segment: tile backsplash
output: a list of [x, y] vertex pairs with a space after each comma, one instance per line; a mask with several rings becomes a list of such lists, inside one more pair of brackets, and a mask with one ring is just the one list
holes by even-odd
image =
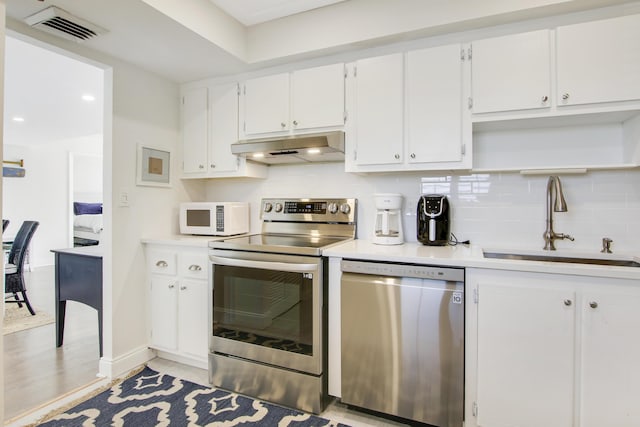
[[[375, 208], [373, 202], [373, 193], [401, 193], [404, 197], [404, 240], [416, 242], [416, 206], [421, 194], [437, 193], [448, 195], [452, 211], [452, 231], [460, 241], [470, 240], [472, 244], [483, 246], [541, 249], [543, 245], [542, 235], [545, 229], [547, 175], [524, 175], [509, 173], [440, 175], [414, 172], [375, 174], [346, 174], [342, 163], [271, 166], [266, 180], [239, 179], [212, 180], [207, 184], [206, 198], [212, 201], [249, 201], [251, 208], [251, 232], [260, 231], [259, 208], [262, 197], [354, 197], [358, 199], [358, 239], [370, 239], [374, 223]], [[613, 239], [612, 250], [616, 252], [629, 252], [640, 253], [640, 170], [613, 170], [560, 176], [569, 212], [554, 213], [554, 228], [556, 232], [573, 235], [575, 241], [556, 241], [557, 249], [572, 248], [588, 251], [600, 250], [603, 236]]]

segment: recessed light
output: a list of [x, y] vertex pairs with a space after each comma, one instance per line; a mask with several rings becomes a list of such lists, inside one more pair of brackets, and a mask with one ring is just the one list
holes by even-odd
[[82, 97], [83, 100], [88, 102], [95, 101], [95, 96], [94, 96], [90, 94], [83, 94]]
[[262, 153], [255, 153], [251, 156], [254, 158], [263, 158], [264, 156], [264, 154]]
[[12, 119], [13, 121], [18, 122], [23, 122], [25, 121], [24, 117], [18, 116], [14, 116]]
[[320, 149], [316, 148], [311, 148], [307, 150], [307, 153], [310, 154], [318, 154], [322, 151]]

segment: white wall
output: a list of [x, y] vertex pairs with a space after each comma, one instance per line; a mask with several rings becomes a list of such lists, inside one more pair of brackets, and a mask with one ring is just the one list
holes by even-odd
[[[5, 34], [5, 23], [3, 18], [0, 22], [0, 57], [3, 59], [0, 63], [0, 97], [4, 99], [4, 56]], [[4, 127], [3, 120], [0, 124], [0, 157], [3, 157], [3, 141]], [[4, 393], [0, 393], [0, 420], [4, 420]], [[0, 0], [0, 17], [4, 18], [6, 9], [4, 0]], [[4, 365], [3, 362], [0, 366], [0, 383], [4, 384]], [[0, 339], [0, 354], [4, 354], [3, 339]], [[4, 117], [4, 101], [0, 106], [0, 111], [2, 117]], [[3, 194], [2, 183], [3, 185], [3, 177], [0, 177], [0, 194]], [[3, 212], [2, 197], [0, 197], [0, 211]], [[3, 327], [4, 316], [0, 321], [0, 327]], [[4, 263], [1, 264], [0, 269], [1, 271], [4, 267]], [[4, 358], [0, 357], [0, 361]], [[4, 277], [4, 271], [2, 271], [3, 275]]]
[[96, 155], [78, 153], [71, 156], [72, 168], [72, 187], [73, 195], [72, 200], [78, 202], [102, 202], [103, 180], [102, 182], [103, 170], [102, 148], [100, 145], [100, 153]]
[[[260, 230], [259, 208], [262, 197], [354, 197], [358, 199], [358, 239], [370, 239], [374, 223], [373, 193], [390, 192], [403, 194], [405, 198], [403, 211], [405, 240], [416, 242], [416, 210], [418, 198], [424, 193], [442, 193], [449, 197], [452, 208], [452, 230], [460, 240], [470, 240], [474, 245], [497, 247], [521, 247], [531, 249], [541, 249], [543, 245], [542, 233], [545, 229], [547, 176], [522, 176], [517, 173], [505, 173], [474, 175], [437, 175], [421, 173], [370, 174], [362, 175], [345, 173], [343, 163], [270, 166], [268, 179], [212, 181], [207, 185], [206, 200], [217, 201], [250, 201], [252, 233]], [[576, 242], [560, 241], [556, 242], [557, 248], [573, 248], [594, 251], [600, 249], [602, 236], [614, 239], [613, 247], [614, 252], [631, 251], [638, 253], [640, 247], [640, 170], [626, 171], [602, 171], [579, 175], [561, 176], [569, 212], [555, 214], [555, 231], [571, 234]]]
[[32, 267], [54, 264], [54, 257], [50, 250], [69, 247], [71, 204], [69, 174], [69, 153], [102, 153], [102, 135], [88, 137], [65, 141], [59, 141], [30, 146], [4, 145], [4, 158], [8, 160], [24, 159], [25, 178], [5, 178], [3, 182], [3, 218], [11, 220], [9, 227], [4, 234], [5, 238], [15, 236], [23, 221], [34, 220], [41, 222], [31, 242], [30, 261]]

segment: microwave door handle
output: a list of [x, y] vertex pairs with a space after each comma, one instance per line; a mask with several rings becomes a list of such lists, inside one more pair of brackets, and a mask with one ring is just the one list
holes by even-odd
[[318, 268], [318, 264], [303, 264], [293, 263], [273, 262], [269, 262], [250, 260], [244, 260], [227, 258], [215, 256], [209, 256], [213, 264], [235, 267], [256, 268], [270, 270], [292, 272], [315, 272]]

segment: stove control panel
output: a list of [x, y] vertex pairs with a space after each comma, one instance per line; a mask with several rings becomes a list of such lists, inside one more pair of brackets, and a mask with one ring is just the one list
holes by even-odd
[[261, 205], [261, 219], [264, 221], [285, 221], [308, 222], [343, 222], [350, 223], [355, 221], [356, 215], [357, 199], [279, 199], [271, 198], [269, 199], [263, 199]]

